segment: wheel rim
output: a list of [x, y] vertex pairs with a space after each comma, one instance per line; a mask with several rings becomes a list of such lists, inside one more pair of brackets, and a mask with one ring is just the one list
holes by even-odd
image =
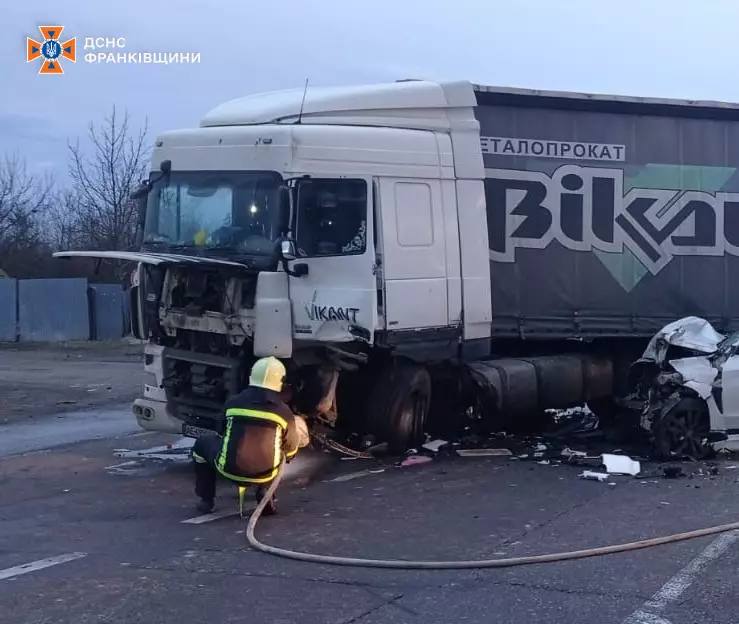
[[705, 446], [704, 441], [707, 437], [708, 429], [705, 420], [705, 415], [703, 411], [696, 407], [691, 406], [674, 410], [663, 419], [661, 436], [667, 449], [672, 453], [697, 459], [705, 454]]

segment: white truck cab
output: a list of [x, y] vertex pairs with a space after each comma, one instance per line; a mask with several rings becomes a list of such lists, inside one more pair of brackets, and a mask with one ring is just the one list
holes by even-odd
[[152, 378], [133, 410], [143, 428], [196, 434], [202, 429], [219, 429], [222, 400], [244, 385], [244, 373], [255, 358], [271, 354], [289, 361], [292, 376], [312, 400], [301, 409], [335, 420], [339, 375], [349, 377], [371, 368], [376, 372], [364, 384], [363, 398], [376, 386], [384, 386], [372, 409], [376, 427], [402, 447], [420, 436], [428, 410], [430, 389], [428, 371], [414, 362], [458, 358], [463, 351], [488, 354], [491, 322], [490, 277], [479, 126], [474, 114], [475, 98], [471, 84], [409, 81], [365, 87], [284, 91], [242, 98], [220, 105], [204, 116], [199, 128], [167, 132], [156, 139], [147, 191], [142, 252], [107, 252], [107, 257], [140, 261], [131, 288], [137, 333], [148, 340], [145, 365]]

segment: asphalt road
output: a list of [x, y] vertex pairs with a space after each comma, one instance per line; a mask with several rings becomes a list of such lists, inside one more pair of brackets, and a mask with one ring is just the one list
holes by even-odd
[[141, 344], [128, 340], [98, 342], [94, 341], [63, 343], [0, 343], [0, 426], [15, 422], [33, 422], [61, 412], [86, 410], [129, 403], [141, 393], [146, 377], [142, 364], [143, 348]]
[[[391, 571], [329, 567], [282, 560], [249, 550], [244, 541], [244, 524], [235, 514], [235, 491], [225, 483], [221, 489], [215, 517], [195, 518], [190, 469], [174, 438], [149, 433], [118, 434], [0, 458], [0, 623], [162, 622], [338, 623], [433, 622], [549, 622], [651, 624], [736, 621], [739, 534], [728, 534], [648, 550], [571, 562], [488, 571]], [[280, 494], [280, 516], [264, 519], [258, 532], [265, 542], [316, 552], [369, 557], [442, 559], [503, 557], [566, 550], [655, 536], [739, 519], [739, 471], [730, 460], [721, 462], [718, 475], [671, 480], [616, 477], [611, 485], [578, 479], [579, 468], [528, 463], [503, 458], [442, 460], [404, 469], [372, 461], [328, 461], [319, 454], [309, 458]], [[135, 451], [154, 448], [142, 457]]]

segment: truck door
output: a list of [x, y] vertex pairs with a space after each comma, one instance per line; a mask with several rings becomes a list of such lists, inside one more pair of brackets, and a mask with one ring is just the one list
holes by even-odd
[[417, 180], [387, 178], [380, 178], [380, 193], [383, 272], [385, 283], [385, 308], [386, 326], [388, 330], [412, 329], [444, 326], [449, 324], [443, 215], [441, 200], [441, 184], [439, 180], [427, 179]]
[[333, 342], [343, 342], [355, 340], [372, 341], [377, 320], [377, 303], [375, 269], [375, 254], [372, 223], [372, 204], [371, 181], [363, 178], [303, 178], [296, 185], [293, 221], [293, 234], [296, 258], [287, 264], [293, 273], [307, 268], [307, 273], [301, 276], [293, 275], [289, 276], [289, 291], [293, 315], [293, 335], [295, 340], [315, 340]]

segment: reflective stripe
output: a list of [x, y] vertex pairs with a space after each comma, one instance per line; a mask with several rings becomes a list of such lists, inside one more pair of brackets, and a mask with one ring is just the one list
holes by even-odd
[[286, 457], [290, 459], [292, 459], [297, 453], [299, 449], [297, 447], [294, 451], [288, 452], [286, 453]]
[[227, 456], [227, 451], [228, 445], [230, 438], [233, 418], [227, 418], [226, 429], [220, 453], [219, 454], [217, 462], [217, 468], [220, 470], [224, 469]]
[[196, 453], [197, 452], [192, 451], [192, 456], [195, 462], [198, 463], [207, 463], [207, 460], [203, 457]]
[[278, 431], [275, 435], [274, 448], [274, 453], [273, 466], [275, 467], [279, 466], [281, 458], [282, 442], [282, 435], [280, 435]]
[[275, 423], [285, 430], [288, 428], [288, 424], [286, 420], [277, 414], [265, 411], [240, 408], [230, 408], [226, 410], [226, 417], [249, 417], [271, 421]]
[[257, 484], [267, 483], [273, 480], [279, 471], [279, 465], [272, 470], [268, 476], [260, 478], [241, 477], [228, 473], [219, 466], [217, 466], [219, 473], [228, 479], [237, 482]]

